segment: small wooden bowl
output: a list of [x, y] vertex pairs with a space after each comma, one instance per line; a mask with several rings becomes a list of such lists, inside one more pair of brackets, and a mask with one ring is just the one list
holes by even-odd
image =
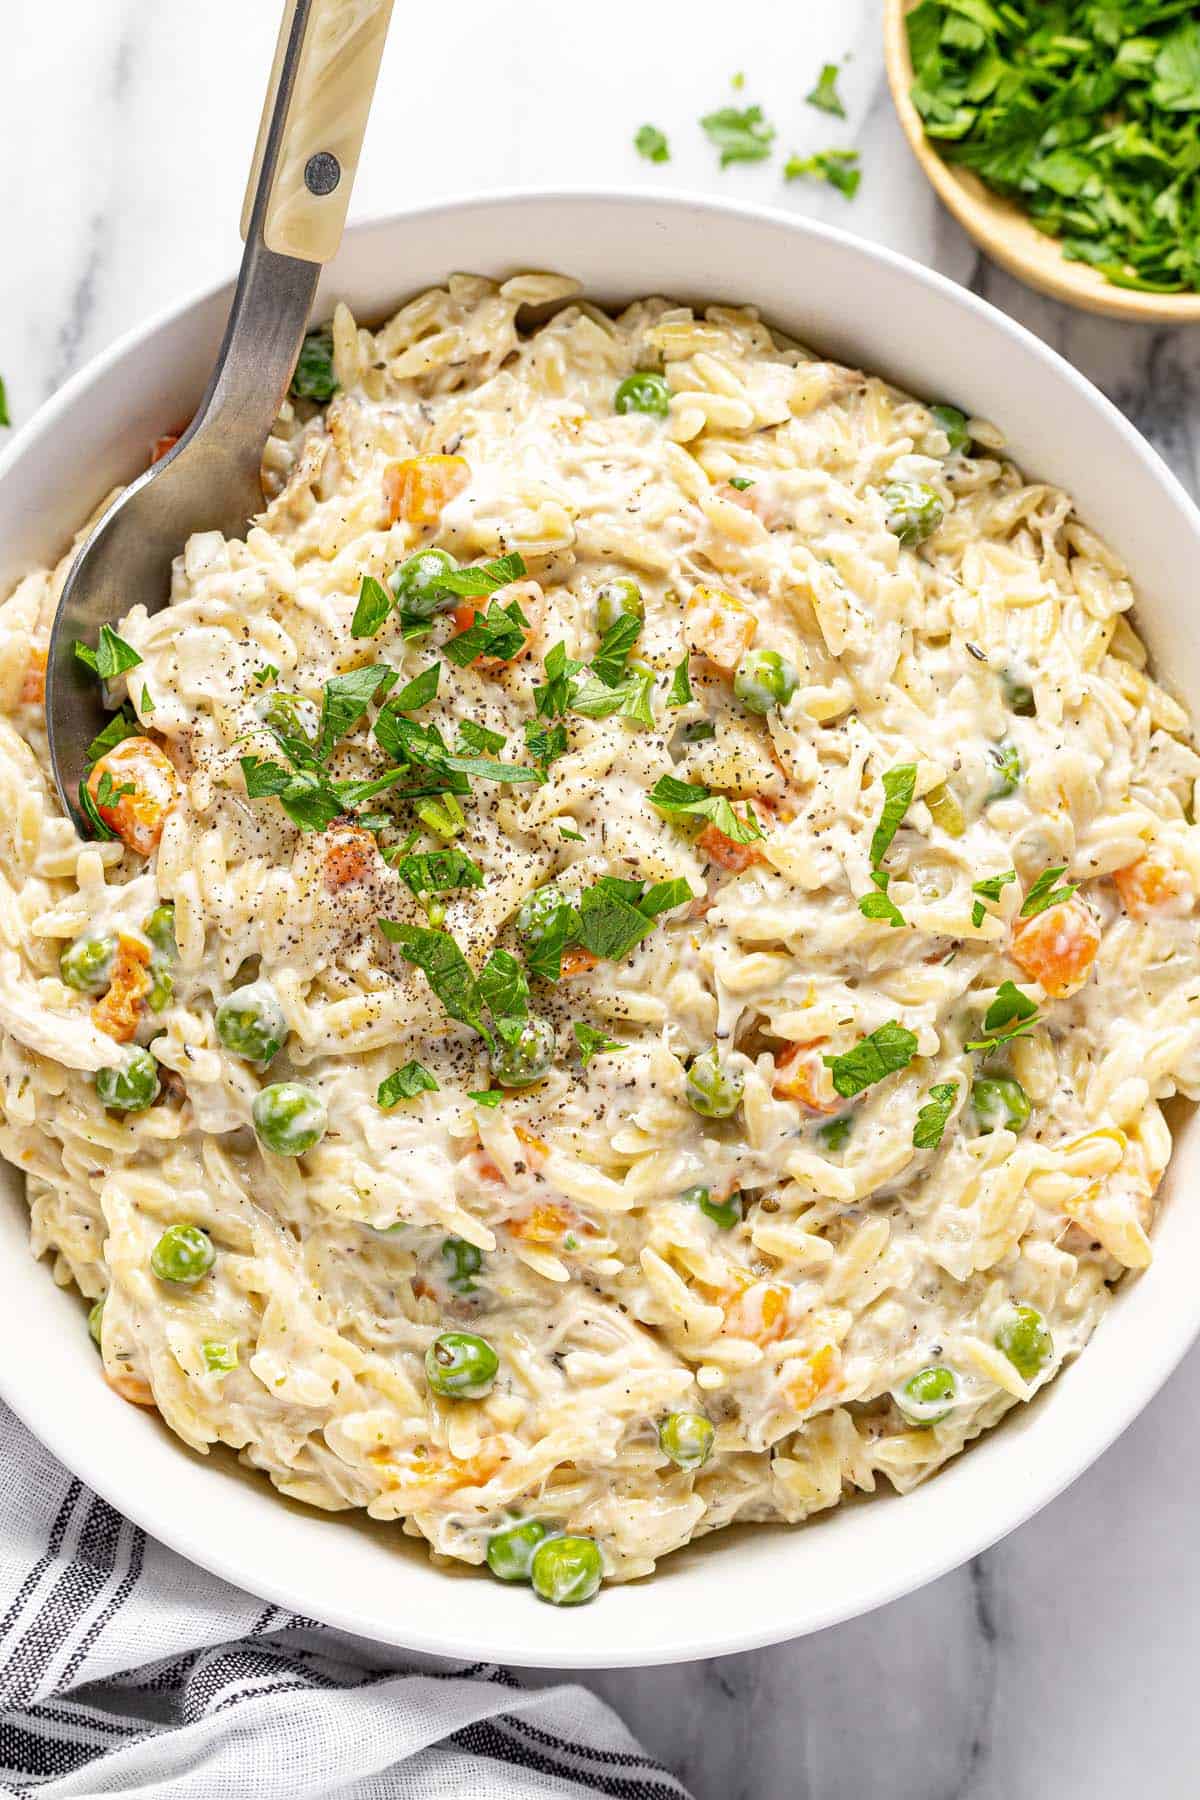
[[887, 75], [900, 121], [917, 161], [941, 199], [975, 241], [994, 261], [1035, 289], [1086, 310], [1111, 317], [1157, 324], [1200, 323], [1200, 293], [1152, 294], [1115, 287], [1085, 263], [1065, 260], [1056, 240], [1039, 231], [1016, 205], [987, 188], [974, 173], [943, 161], [924, 133], [922, 122], [910, 96], [913, 74], [904, 18], [918, 0], [885, 0], [884, 40]]

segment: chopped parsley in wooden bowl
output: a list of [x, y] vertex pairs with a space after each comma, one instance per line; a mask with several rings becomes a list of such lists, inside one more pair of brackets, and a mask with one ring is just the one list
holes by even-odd
[[885, 0], [885, 45], [889, 79], [900, 118], [914, 152], [939, 195], [980, 246], [1011, 273], [1054, 297], [1111, 316], [1160, 322], [1200, 321], [1200, 15], [1189, 0]]

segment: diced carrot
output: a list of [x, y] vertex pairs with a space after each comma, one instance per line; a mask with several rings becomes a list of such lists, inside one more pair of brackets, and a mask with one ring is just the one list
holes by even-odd
[[1178, 904], [1185, 901], [1190, 905], [1193, 897], [1187, 875], [1161, 848], [1154, 847], [1133, 863], [1113, 872], [1113, 880], [1126, 911], [1135, 918], [1143, 918], [1160, 909], [1186, 910]]
[[493, 1439], [483, 1445], [471, 1457], [460, 1462], [456, 1459], [453, 1484], [455, 1488], [482, 1486], [496, 1474], [510, 1458], [504, 1448]]
[[29, 660], [24, 673], [20, 695], [20, 703], [39, 705], [43, 703], [45, 698], [45, 676], [47, 664], [47, 649], [34, 647], [30, 653]]
[[111, 1369], [106, 1363], [103, 1370], [105, 1381], [121, 1398], [132, 1404], [152, 1408], [155, 1404], [152, 1388], [142, 1377], [130, 1369], [124, 1368]]
[[697, 848], [709, 859], [730, 872], [741, 873], [754, 864], [766, 861], [757, 843], [744, 844], [731, 839], [714, 824], [709, 823], [695, 840]]
[[470, 468], [464, 458], [456, 455], [429, 454], [388, 464], [384, 472], [383, 487], [389, 522], [394, 524], [400, 517], [417, 526], [430, 526], [437, 523], [444, 507], [469, 484]]
[[1077, 990], [1086, 980], [1101, 943], [1101, 929], [1094, 916], [1077, 894], [1068, 900], [1050, 907], [1026, 920], [1018, 919], [1014, 925], [1011, 952], [1014, 961], [1052, 997], [1062, 997]]
[[536, 1157], [541, 1157], [549, 1154], [549, 1145], [541, 1138], [527, 1129], [527, 1128], [518, 1122], [513, 1125], [514, 1134], [523, 1145]]
[[149, 970], [151, 955], [149, 945], [121, 931], [118, 936], [108, 991], [92, 1008], [92, 1019], [100, 1031], [122, 1043], [131, 1041], [136, 1033], [144, 1000], [153, 985]]
[[685, 637], [690, 648], [705, 657], [725, 673], [733, 674], [753, 640], [757, 629], [757, 620], [747, 605], [726, 591], [698, 585], [692, 592], [685, 607]]
[[571, 946], [563, 951], [560, 962], [561, 978], [568, 978], [585, 973], [597, 966], [599, 958], [582, 946]]
[[829, 1040], [823, 1038], [808, 1044], [793, 1044], [776, 1056], [772, 1092], [778, 1098], [796, 1100], [812, 1111], [823, 1114], [832, 1114], [839, 1111], [842, 1103], [837, 1097], [830, 1072], [823, 1062], [820, 1046]]
[[556, 1243], [573, 1226], [573, 1215], [566, 1207], [551, 1203], [537, 1204], [524, 1216], [508, 1221], [508, 1229], [511, 1235], [525, 1242], [536, 1244]]
[[168, 454], [180, 440], [183, 431], [178, 431], [161, 435], [152, 441], [150, 452], [148, 465], [152, 466]]
[[[166, 816], [178, 799], [178, 782], [173, 765], [161, 749], [149, 738], [138, 736], [123, 739], [96, 762], [86, 782], [101, 819], [135, 852], [148, 856], [158, 845]], [[106, 773], [109, 777], [108, 800], [102, 800], [100, 793]]]
[[332, 895], [351, 885], [358, 884], [368, 879], [379, 865], [374, 837], [364, 829], [352, 826], [336, 826], [327, 835], [323, 879], [326, 892]]
[[787, 1330], [790, 1290], [781, 1284], [758, 1280], [725, 1305], [725, 1330], [728, 1334], [746, 1339], [764, 1346], [784, 1336]]
[[784, 1393], [796, 1411], [802, 1413], [808, 1410], [823, 1391], [830, 1386], [838, 1370], [838, 1352], [833, 1345], [825, 1344], [806, 1356], [787, 1360], [784, 1370]]

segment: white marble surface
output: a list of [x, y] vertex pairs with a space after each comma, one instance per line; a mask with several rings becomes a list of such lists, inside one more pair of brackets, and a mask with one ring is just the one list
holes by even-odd
[[[793, 1645], [697, 1666], [587, 1677], [702, 1800], [1009, 1800], [1127, 1800], [1132, 1791], [1175, 1800], [1200, 1792], [1200, 1712], [1192, 1698], [1200, 1652], [1200, 1542], [1193, 1498], [1200, 1483], [1200, 1354], [1195, 1354], [1127, 1436], [1060, 1501], [972, 1566], [877, 1614]], [[427, 198], [520, 185], [669, 185], [776, 203], [824, 217], [933, 263], [1031, 325], [1109, 391], [1196, 492], [1200, 480], [1200, 330], [1172, 332], [1096, 321], [1041, 300], [985, 265], [936, 203], [910, 159], [892, 114], [880, 65], [878, 0], [689, 0], [610, 0], [586, 8], [549, 0], [409, 6], [400, 0], [355, 194], [356, 216]], [[0, 359], [15, 419], [25, 419], [78, 364], [157, 309], [232, 269], [239, 250], [236, 224], [279, 8], [265, 0], [5, 0], [0, 148], [7, 246], [0, 260]], [[864, 184], [854, 204], [809, 183], [783, 188], [775, 164], [720, 172], [695, 119], [734, 98], [729, 78], [744, 69], [743, 102], [758, 101], [779, 127], [783, 152], [854, 143], [862, 149]], [[847, 56], [845, 126], [801, 103], [822, 61]], [[669, 132], [674, 154], [665, 170], [639, 160], [629, 140], [645, 119]]]

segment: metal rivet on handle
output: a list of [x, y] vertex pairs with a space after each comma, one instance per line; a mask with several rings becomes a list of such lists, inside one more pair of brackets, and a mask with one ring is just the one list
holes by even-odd
[[314, 195], [320, 197], [328, 195], [337, 188], [341, 175], [341, 169], [337, 158], [331, 153], [323, 151], [310, 156], [305, 166], [304, 177], [306, 188]]

